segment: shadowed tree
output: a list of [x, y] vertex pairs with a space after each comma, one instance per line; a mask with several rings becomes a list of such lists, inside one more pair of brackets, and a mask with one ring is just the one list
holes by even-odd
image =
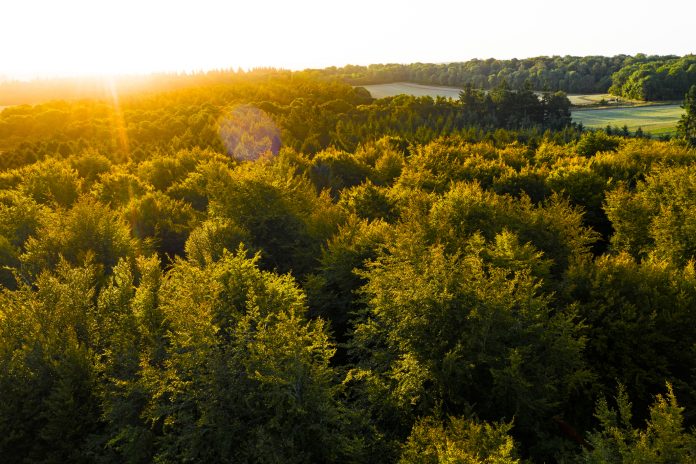
[[691, 86], [684, 98], [684, 102], [682, 107], [685, 111], [677, 125], [677, 129], [679, 136], [683, 137], [691, 146], [696, 146], [696, 84]]

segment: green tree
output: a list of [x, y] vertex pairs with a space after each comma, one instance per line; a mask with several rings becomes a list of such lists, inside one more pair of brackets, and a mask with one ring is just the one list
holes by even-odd
[[23, 169], [21, 191], [40, 203], [47, 204], [53, 204], [67, 208], [71, 206], [79, 197], [82, 186], [82, 182], [77, 172], [66, 162], [51, 158], [27, 167]]
[[509, 434], [512, 424], [494, 424], [482, 423], [474, 419], [451, 417], [444, 423], [432, 417], [427, 417], [417, 422], [404, 446], [398, 464], [516, 464], [520, 462], [516, 456], [515, 443]]
[[653, 252], [659, 258], [667, 260], [675, 266], [682, 267], [696, 257], [696, 218], [692, 213], [696, 207], [696, 169], [690, 165], [682, 167], [656, 169], [637, 185], [635, 193], [620, 188], [608, 194], [605, 209], [615, 231], [611, 239], [612, 247], [617, 251], [627, 251], [637, 258], [644, 258]]
[[231, 251], [236, 250], [240, 244], [247, 244], [251, 242], [248, 232], [242, 229], [231, 220], [224, 218], [211, 218], [202, 223], [192, 231], [187, 240], [185, 246], [185, 251], [187, 259], [202, 266], [209, 264], [220, 259], [224, 254], [224, 250]]
[[176, 256], [184, 256], [184, 246], [190, 232], [195, 226], [199, 218], [197, 213], [191, 208], [189, 204], [179, 200], [174, 200], [161, 192], [156, 191], [147, 193], [137, 198], [132, 199], [123, 209], [123, 219], [129, 223], [133, 235], [140, 240], [151, 242], [159, 254], [161, 260], [165, 262], [172, 259]]
[[368, 181], [355, 187], [343, 189], [338, 204], [344, 208], [352, 214], [368, 220], [384, 220], [388, 222], [393, 222], [397, 216], [395, 201], [391, 198], [387, 189], [376, 186], [368, 180]]
[[154, 188], [133, 174], [129, 173], [126, 167], [122, 166], [117, 166], [100, 176], [98, 182], [92, 186], [92, 195], [103, 204], [108, 204], [114, 207], [125, 205], [135, 198], [139, 197]]
[[90, 451], [102, 462], [150, 463], [158, 448], [155, 441], [158, 434], [158, 428], [147, 422], [146, 406], [149, 400], [147, 374], [152, 368], [161, 368], [165, 355], [167, 323], [159, 303], [159, 292], [164, 277], [157, 257], [145, 258], [140, 256], [134, 264], [122, 259], [100, 292], [95, 313], [100, 341], [98, 372], [100, 381], [99, 392], [101, 412], [104, 423], [100, 433], [91, 438]]
[[20, 268], [19, 256], [25, 251], [25, 245], [28, 239], [36, 233], [50, 216], [48, 208], [37, 203], [32, 199], [17, 191], [5, 190], [0, 193], [0, 284], [13, 289], [16, 283], [12, 271]]
[[309, 171], [309, 177], [312, 181], [318, 190], [328, 189], [334, 198], [338, 198], [340, 190], [344, 188], [359, 185], [369, 177], [371, 173], [370, 167], [362, 163], [358, 158], [351, 154], [333, 149], [329, 149], [318, 153], [313, 157]]
[[317, 194], [315, 188], [306, 178], [295, 175], [294, 170], [286, 170], [278, 159], [242, 164], [233, 170], [223, 169], [207, 184], [211, 199], [210, 216], [229, 219], [250, 238], [249, 248], [260, 251], [262, 263], [268, 268], [284, 272], [292, 271], [297, 275], [303, 275], [311, 271], [316, 265], [321, 252], [321, 244], [334, 233], [343, 216], [342, 210], [332, 203], [328, 193]]
[[62, 259], [74, 265], [80, 265], [88, 259], [93, 260], [95, 265], [101, 266], [101, 271], [108, 275], [121, 258], [133, 259], [138, 249], [137, 241], [131, 237], [128, 227], [119, 215], [106, 206], [83, 196], [70, 210], [60, 210], [46, 219], [35, 235], [27, 239], [24, 253], [20, 256], [25, 277], [36, 277], [46, 270], [54, 269]]
[[14, 292], [0, 292], [0, 394], [4, 400], [0, 404], [0, 454], [6, 462], [68, 462], [85, 463], [90, 462], [88, 446], [90, 436], [99, 432], [102, 425], [99, 404], [96, 354], [98, 343], [95, 328], [95, 291], [96, 269], [90, 265], [72, 268], [63, 260], [54, 272], [44, 271], [34, 283], [35, 288], [23, 284]]
[[[424, 246], [421, 239], [406, 240], [402, 237], [360, 275], [368, 280], [363, 290], [369, 307], [357, 324], [352, 344], [354, 356], [362, 361], [357, 365], [385, 387], [381, 402], [394, 405], [403, 417], [426, 414], [441, 409], [456, 414], [464, 413], [470, 408], [484, 420], [510, 420], [514, 417], [527, 446], [538, 447], [545, 421], [565, 398], [568, 391], [578, 387], [586, 380], [580, 354], [584, 343], [577, 330], [572, 309], [556, 312], [551, 309], [548, 298], [540, 294], [538, 281], [532, 277], [532, 268], [543, 265], [538, 254], [516, 242], [511, 234], [493, 243], [485, 243], [480, 237], [472, 239], [468, 249], [446, 254], [442, 246]], [[382, 412], [376, 412], [378, 420], [387, 420]]]
[[560, 91], [553, 94], [549, 93], [545, 93], [542, 98], [542, 102], [544, 109], [544, 126], [553, 130], [558, 130], [570, 125], [571, 121], [570, 105], [570, 101], [565, 93]]
[[599, 129], [598, 131], [591, 131], [584, 133], [578, 142], [576, 148], [577, 153], [586, 157], [590, 157], [599, 152], [612, 151], [616, 151], [619, 145], [619, 139], [608, 135]]
[[588, 440], [591, 447], [585, 449], [580, 462], [595, 464], [627, 464], [631, 463], [642, 464], [686, 464], [696, 461], [696, 436], [684, 430], [683, 421], [683, 408], [679, 406], [670, 384], [667, 383], [667, 395], [657, 395], [654, 402], [650, 407], [650, 416], [645, 429], [634, 429], [632, 423], [632, 406], [624, 389], [620, 385], [616, 400], [618, 411], [609, 407], [605, 398], [598, 402], [595, 415], [601, 426], [601, 430], [591, 433]]
[[258, 256], [249, 260], [241, 247], [235, 255], [225, 252], [220, 260], [201, 267], [182, 261], [177, 262], [168, 275], [159, 294], [160, 305], [168, 323], [168, 345], [163, 370], [152, 368], [145, 376], [151, 402], [147, 420], [163, 426], [157, 458], [163, 461], [192, 460], [210, 462], [240, 461], [269, 463], [284, 462], [332, 461], [358, 458], [361, 446], [346, 432], [345, 424], [334, 386], [336, 373], [329, 363], [335, 351], [321, 319], [307, 322], [305, 296], [289, 275], [280, 276], [257, 269]]
[[312, 314], [323, 317], [330, 322], [332, 331], [338, 341], [345, 342], [350, 325], [349, 323], [364, 306], [364, 303], [356, 292], [365, 283], [365, 279], [357, 275], [355, 271], [364, 269], [367, 261], [375, 259], [380, 248], [384, 247], [392, 239], [393, 233], [390, 227], [382, 221], [367, 222], [352, 216], [326, 244], [320, 259], [319, 271], [311, 276], [306, 285]]
[[[696, 331], [690, 321], [693, 307], [696, 303], [696, 281], [692, 268], [680, 269], [671, 267], [668, 262], [650, 258], [639, 263], [623, 252], [617, 256], [603, 256], [593, 261], [574, 266], [569, 270], [564, 281], [565, 291], [559, 296], [565, 304], [574, 304], [585, 325], [583, 332], [587, 339], [583, 355], [598, 381], [591, 389], [604, 393], [616, 381], [623, 383], [642, 411], [647, 409], [651, 394], [659, 389], [666, 378], [671, 379], [689, 405], [696, 399], [696, 392], [692, 386], [692, 377], [696, 364], [692, 355], [696, 337]], [[594, 392], [588, 391], [584, 400], [589, 399]]]
[[683, 137], [691, 146], [696, 146], [696, 84], [691, 86], [688, 92], [686, 93], [682, 107], [685, 111], [677, 125], [677, 129], [679, 136]]
[[[465, 249], [470, 239], [474, 234], [479, 233], [488, 241], [494, 242], [496, 236], [506, 229], [512, 232], [523, 244], [528, 243], [544, 253], [544, 257], [551, 260], [551, 278], [559, 278], [569, 263], [586, 258], [590, 246], [596, 239], [596, 233], [583, 226], [581, 212], [566, 201], [555, 195], [542, 205], [534, 206], [526, 196], [516, 200], [510, 197], [497, 195], [474, 184], [458, 183], [452, 185], [450, 190], [434, 202], [426, 214], [409, 216], [404, 228], [412, 235], [430, 243], [439, 243], [444, 245], [449, 252]], [[537, 275], [546, 279], [543, 284], [551, 284], [546, 275]]]

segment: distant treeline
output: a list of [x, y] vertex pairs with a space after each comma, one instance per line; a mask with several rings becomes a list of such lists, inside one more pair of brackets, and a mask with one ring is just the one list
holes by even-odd
[[464, 62], [436, 64], [428, 63], [398, 64], [377, 64], [366, 66], [348, 66], [341, 68], [327, 68], [324, 72], [335, 75], [354, 85], [387, 83], [401, 81], [430, 85], [440, 85], [458, 87], [468, 84], [484, 89], [493, 89], [505, 82], [512, 88], [519, 89], [529, 86], [534, 89], [541, 90], [545, 89], [573, 93], [605, 93], [611, 84], [611, 74], [638, 59], [624, 54], [612, 57], [594, 56], [586, 57], [560, 56], [523, 59], [499, 60], [493, 58], [484, 60], [476, 59]]
[[624, 67], [612, 76], [612, 85], [609, 90], [611, 93], [633, 99], [644, 100], [672, 100], [683, 99], [690, 86], [696, 84], [696, 56], [688, 55], [681, 58], [666, 57], [662, 59], [651, 60], [646, 62], [638, 61]]
[[[690, 55], [680, 58], [676, 56], [648, 56], [639, 54], [634, 56], [618, 55], [613, 57], [593, 56], [582, 57], [564, 56], [503, 60], [490, 59], [440, 64], [424, 63], [400, 64], [374, 64], [367, 66], [348, 65], [340, 68], [334, 67], [296, 72], [297, 76], [340, 80], [349, 85], [365, 85], [406, 81], [420, 84], [459, 87], [470, 85], [476, 88], [488, 90], [503, 87], [515, 90], [532, 89], [540, 91], [575, 93], [611, 93], [628, 98], [649, 100], [682, 99], [689, 86], [696, 83], [696, 57]], [[264, 81], [289, 71], [270, 68], [258, 68], [250, 71], [225, 69], [194, 73], [167, 73], [144, 76], [120, 76], [109, 79], [98, 77], [75, 79], [44, 79], [27, 82], [19, 81], [0, 82], [0, 106], [43, 103], [51, 100], [112, 99], [114, 95], [123, 96], [161, 93], [192, 88]]]
[[682, 58], [675, 56], [648, 56], [640, 54], [635, 56], [619, 55], [612, 57], [595, 56], [579, 57], [571, 56], [537, 57], [525, 59], [498, 60], [492, 59], [438, 64], [426, 63], [400, 64], [375, 64], [367, 66], [347, 66], [340, 68], [329, 68], [317, 72], [339, 78], [353, 85], [365, 85], [404, 81], [422, 84], [461, 87], [467, 84], [484, 89], [492, 89], [504, 84], [513, 89], [532, 88], [538, 90], [561, 91], [569, 93], [602, 93], [609, 92], [628, 98], [645, 100], [682, 99], [690, 84], [696, 83], [696, 57], [689, 55]]

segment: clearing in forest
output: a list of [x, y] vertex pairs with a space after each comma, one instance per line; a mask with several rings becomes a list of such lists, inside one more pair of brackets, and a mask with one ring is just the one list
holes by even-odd
[[634, 132], [640, 127], [645, 132], [654, 136], [667, 135], [673, 135], [676, 130], [676, 126], [684, 110], [677, 104], [667, 104], [650, 106], [632, 107], [585, 109], [572, 110], [572, 122], [580, 123], [589, 128], [604, 128], [608, 125], [619, 127], [627, 126], [630, 132]]

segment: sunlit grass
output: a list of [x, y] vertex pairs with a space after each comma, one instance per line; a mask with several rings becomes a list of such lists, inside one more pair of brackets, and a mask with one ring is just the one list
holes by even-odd
[[405, 82], [398, 82], [394, 83], [369, 85], [362, 86], [369, 91], [373, 98], [384, 98], [404, 94], [416, 96], [430, 96], [434, 98], [440, 96], [458, 99], [461, 89], [457, 87], [451, 87], [417, 84]]
[[[608, 125], [620, 127], [627, 126], [630, 132], [634, 132], [640, 127], [645, 132], [657, 136], [674, 134], [676, 130], [676, 125], [684, 110], [677, 103], [668, 105], [652, 105], [631, 107], [609, 108], [577, 109], [572, 110], [572, 117], [574, 122], [580, 123], [589, 128], [604, 128]], [[446, 97], [458, 99], [461, 88], [423, 85], [403, 82], [385, 84], [369, 85], [364, 86], [374, 98], [382, 98], [404, 94], [417, 96]], [[585, 95], [569, 95], [570, 102], [575, 105], [595, 105], [604, 100], [608, 100], [615, 97], [608, 94], [587, 94]]]
[[655, 135], [671, 134], [675, 132], [677, 123], [684, 111], [677, 103], [669, 105], [599, 109], [588, 109], [573, 111], [572, 116], [574, 122], [580, 123], [589, 128], [604, 128], [608, 125], [622, 127], [626, 125], [629, 131], [634, 132], [640, 127], [645, 132]]

